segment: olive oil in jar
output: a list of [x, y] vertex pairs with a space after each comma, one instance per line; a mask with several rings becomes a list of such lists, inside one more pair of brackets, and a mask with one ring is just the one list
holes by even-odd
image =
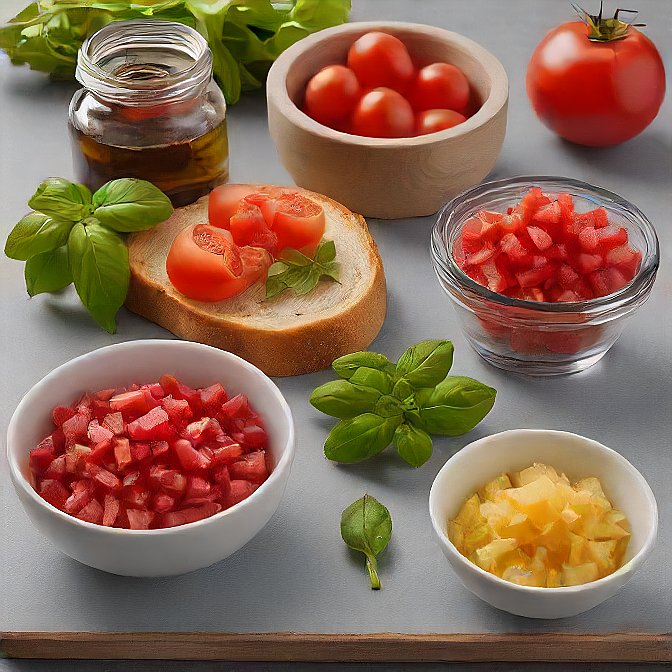
[[193, 140], [164, 145], [144, 147], [123, 147], [106, 144], [74, 128], [70, 128], [73, 144], [73, 159], [78, 179], [94, 191], [110, 180], [120, 177], [134, 177], [150, 181], [165, 193], [176, 207], [193, 202], [228, 179], [228, 142], [226, 122], [222, 121], [219, 126]]
[[175, 206], [185, 205], [197, 199], [228, 179], [228, 143], [225, 117], [226, 105], [222, 93], [212, 78], [212, 55], [204, 38], [190, 27], [174, 22], [138, 19], [110, 23], [86, 40], [79, 51], [76, 76], [84, 87], [74, 94], [69, 111], [69, 123], [76, 177], [94, 191], [111, 179], [134, 177], [150, 181], [168, 195]]

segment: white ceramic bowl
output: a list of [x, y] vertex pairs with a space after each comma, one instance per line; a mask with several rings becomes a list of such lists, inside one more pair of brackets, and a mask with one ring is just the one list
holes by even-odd
[[[655, 498], [645, 479], [624, 457], [596, 441], [567, 432], [523, 429], [508, 431], [482, 438], [468, 445], [447, 461], [434, 480], [429, 497], [430, 517], [442, 551], [464, 585], [476, 595], [496, 608], [518, 615], [534, 618], [560, 618], [572, 616], [591, 609], [616, 594], [642, 564], [650, 553], [656, 541], [658, 516]], [[615, 507], [623, 511], [631, 522], [632, 534], [623, 566], [611, 575], [587, 584], [558, 588], [544, 588], [521, 586], [506, 581], [481, 569], [459, 553], [447, 536], [447, 523], [457, 514], [465, 499], [498, 474], [523, 469], [535, 462], [542, 462], [565, 472], [572, 482], [584, 477], [595, 476], [599, 478], [607, 496]]]
[[[8, 429], [7, 450], [11, 477], [20, 500], [32, 523], [61, 551], [86, 565], [119, 575], [138, 576], [161, 576], [181, 574], [208, 566], [229, 556], [250, 541], [268, 522], [278, 507], [288, 479], [294, 454], [294, 426], [290, 409], [277, 387], [263, 372], [237, 356], [202, 344], [172, 340], [141, 340], [104, 347], [69, 361], [48, 374], [25, 395], [12, 416]], [[83, 392], [127, 385], [136, 382], [153, 382], [169, 372], [190, 386], [203, 387], [220, 381], [230, 394], [244, 393], [263, 419], [268, 433], [273, 469], [268, 479], [248, 498], [228, 509], [204, 520], [168, 529], [154, 530], [129, 530], [105, 527], [82, 521], [57, 509], [41, 498], [33, 488], [28, 462], [29, 450], [52, 430], [51, 411], [56, 404], [71, 404]]]

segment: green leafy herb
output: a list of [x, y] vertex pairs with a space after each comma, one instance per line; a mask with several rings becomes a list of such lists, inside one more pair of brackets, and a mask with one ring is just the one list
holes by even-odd
[[297, 296], [305, 295], [316, 287], [321, 278], [325, 277], [337, 282], [339, 281], [340, 265], [335, 261], [336, 251], [334, 241], [322, 241], [318, 247], [315, 255], [312, 259], [297, 250], [291, 249], [285, 249], [279, 260], [272, 264], [268, 271], [266, 283], [266, 299], [273, 298], [287, 289], [292, 289]]
[[366, 494], [343, 511], [340, 524], [341, 536], [347, 546], [364, 554], [366, 558], [366, 566], [369, 576], [372, 589], [377, 590], [381, 589], [376, 557], [388, 546], [392, 533], [392, 520], [388, 509], [382, 504], [370, 495]]
[[328, 459], [342, 463], [357, 463], [370, 458], [383, 451], [391, 443], [396, 427], [403, 421], [400, 416], [385, 418], [369, 412], [365, 412], [350, 419], [342, 420], [330, 431], [324, 446], [325, 455]]
[[62, 178], [48, 178], [41, 183], [35, 193], [28, 202], [29, 207], [51, 217], [73, 221], [78, 221], [89, 215], [92, 211], [91, 192], [86, 186], [70, 182]]
[[72, 274], [69, 266], [67, 249], [64, 245], [53, 250], [35, 255], [28, 259], [25, 266], [25, 278], [27, 290], [30, 296], [34, 296], [38, 294], [55, 292], [63, 289], [73, 282]]
[[394, 374], [396, 366], [388, 358], [381, 354], [370, 352], [358, 352], [343, 356], [337, 359], [332, 363], [332, 367], [339, 377], [346, 379], [350, 379], [360, 367], [364, 367]]
[[168, 218], [172, 214], [173, 210], [170, 200], [162, 191], [149, 182], [142, 180], [129, 178], [113, 180], [102, 186], [93, 196], [94, 215], [103, 225], [118, 232], [127, 233], [149, 229]]
[[84, 0], [44, 0], [32, 3], [0, 30], [0, 48], [5, 50], [13, 64], [29, 64], [32, 69], [50, 73], [54, 78], [73, 78], [78, 50], [85, 39], [111, 21], [151, 17], [180, 22], [195, 28], [207, 39], [213, 55], [213, 73], [229, 104], [236, 103], [242, 91], [260, 88], [273, 61], [289, 46], [311, 33], [346, 21], [350, 10], [350, 0], [297, 0], [293, 2], [272, 2], [268, 0], [128, 0], [107, 1]]
[[341, 378], [318, 387], [309, 400], [320, 411], [341, 419], [328, 435], [324, 447], [325, 457], [339, 463], [356, 463], [373, 457], [393, 443], [402, 459], [412, 466], [419, 467], [432, 455], [432, 434], [456, 436], [470, 431], [485, 417], [494, 405], [496, 390], [470, 378], [447, 375], [453, 363], [453, 346], [450, 341], [432, 340], [419, 343], [407, 349], [396, 365], [383, 355], [366, 352], [354, 353], [335, 360], [332, 366]]
[[49, 178], [40, 184], [29, 205], [37, 210], [23, 217], [10, 233], [5, 246], [5, 255], [25, 262], [25, 280], [29, 295], [59, 291], [73, 282], [82, 302], [97, 322], [112, 334], [116, 329], [115, 316], [126, 297], [130, 275], [128, 256], [123, 233], [148, 229], [170, 216], [172, 208], [167, 197], [151, 183], [135, 179], [120, 179], [109, 182], [92, 195], [85, 186], [72, 183], [62, 178]]
[[6, 241], [5, 250], [6, 256], [17, 260], [26, 261], [32, 256], [53, 250], [64, 245], [73, 226], [72, 221], [54, 219], [45, 214], [37, 212], [32, 212], [22, 218], [10, 233]]
[[103, 328], [112, 333], [116, 330], [115, 316], [125, 299], [130, 278], [128, 251], [124, 242], [120, 237], [91, 218], [74, 226], [68, 240], [68, 256], [76, 290], [82, 302], [94, 318]]

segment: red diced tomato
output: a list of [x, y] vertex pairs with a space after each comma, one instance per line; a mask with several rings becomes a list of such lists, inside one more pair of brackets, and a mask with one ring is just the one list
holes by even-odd
[[562, 216], [562, 209], [560, 203], [556, 200], [542, 207], [535, 212], [533, 218], [536, 223], [544, 225], [547, 227], [558, 224], [560, 223]]
[[70, 495], [63, 505], [63, 510], [68, 513], [75, 515], [93, 499], [93, 487], [86, 487], [75, 491]]
[[112, 410], [121, 412], [123, 417], [128, 420], [133, 419], [146, 414], [156, 405], [156, 401], [149, 390], [145, 389], [138, 389], [138, 390], [123, 393], [116, 395], [110, 399], [110, 406]]
[[184, 431], [183, 436], [189, 439], [194, 446], [207, 442], [217, 441], [225, 437], [224, 433], [219, 423], [215, 418], [205, 417], [200, 420], [189, 424]]
[[608, 214], [605, 208], [601, 207], [587, 212], [574, 214], [574, 220], [579, 227], [589, 226], [595, 228], [601, 228], [609, 225]]
[[58, 427], [61, 427], [63, 423], [71, 418], [76, 414], [76, 410], [70, 407], [60, 406], [56, 406], [52, 412], [52, 416], [54, 424]]
[[63, 509], [66, 502], [70, 496], [70, 492], [68, 490], [59, 480], [51, 479], [45, 479], [40, 482], [38, 493], [48, 502], [58, 509]]
[[168, 452], [170, 448], [168, 441], [155, 441], [150, 443], [150, 447], [152, 455], [155, 458]]
[[[131, 460], [132, 461], [140, 462], [148, 457], [152, 454], [151, 448], [151, 444], [146, 442], [135, 442], [130, 443], [129, 445]], [[164, 443], [168, 446], [167, 442], [162, 442]], [[122, 468], [121, 466], [118, 468]], [[116, 450], [115, 453], [116, 456]]]
[[244, 444], [247, 449], [258, 449], [266, 446], [268, 440], [266, 430], [252, 423], [243, 428], [242, 433], [244, 436]]
[[244, 480], [259, 484], [263, 482], [268, 476], [268, 472], [266, 464], [264, 451], [255, 451], [244, 456], [239, 460], [229, 465], [228, 468], [231, 479], [236, 480]]
[[50, 436], [51, 440], [54, 446], [54, 449], [57, 454], [63, 453], [66, 445], [65, 436], [61, 428], [59, 426]]
[[126, 505], [136, 509], [146, 509], [150, 498], [150, 492], [139, 483], [135, 485], [126, 486], [121, 490], [120, 498]]
[[66, 472], [70, 474], [79, 474], [85, 469], [85, 461], [92, 451], [90, 447], [80, 444], [75, 444], [69, 447], [65, 456]]
[[194, 417], [201, 417], [202, 413], [202, 406], [199, 392], [178, 381], [174, 376], [165, 375], [160, 378], [160, 383], [166, 395], [170, 395], [177, 400], [183, 399], [187, 401], [193, 413]]
[[200, 390], [201, 401], [205, 412], [215, 415], [219, 411], [223, 403], [227, 402], [227, 395], [226, 391], [222, 385], [217, 383]]
[[583, 274], [587, 275], [602, 267], [603, 261], [601, 255], [597, 254], [579, 253], [576, 258], [576, 269]]
[[491, 291], [500, 293], [508, 287], [507, 281], [495, 262], [495, 261], [491, 259], [480, 266], [480, 268], [486, 279], [487, 284], [486, 285]]
[[187, 399], [175, 399], [170, 395], [161, 400], [161, 405], [166, 411], [170, 421], [175, 427], [180, 428], [185, 426], [193, 417], [193, 413]]
[[596, 229], [591, 227], [586, 226], [578, 233], [578, 239], [581, 246], [585, 251], [591, 252], [597, 249], [600, 243], [600, 240]]
[[86, 457], [86, 461], [90, 462], [94, 462], [99, 464], [106, 460], [113, 446], [113, 442], [110, 438], [94, 445], [90, 452]]
[[118, 470], [122, 470], [134, 461], [131, 452], [129, 439], [125, 438], [116, 438], [114, 442], [114, 454], [117, 467]]
[[144, 440], [152, 441], [165, 439], [169, 434], [169, 419], [165, 410], [160, 407], [155, 407], [147, 413], [128, 424], [127, 429], [128, 434], [131, 439], [143, 441]]
[[165, 513], [173, 510], [175, 506], [176, 500], [166, 493], [160, 492], [156, 493], [152, 501], [151, 508], [158, 513]]
[[120, 508], [120, 503], [118, 499], [112, 495], [106, 493], [104, 500], [104, 507], [102, 521], [102, 526], [113, 526], [117, 519]]
[[163, 514], [161, 522], [161, 527], [166, 528], [193, 522], [207, 518], [222, 510], [221, 504], [210, 502], [197, 507], [193, 507]]
[[205, 469], [209, 467], [211, 463], [207, 458], [196, 450], [189, 440], [183, 439], [179, 439], [173, 443], [173, 448], [181, 465], [185, 469], [190, 470]]
[[251, 412], [249, 407], [248, 398], [244, 395], [240, 394], [235, 396], [222, 405], [221, 412], [226, 418], [244, 418], [249, 416]]
[[115, 490], [121, 487], [121, 482], [119, 478], [111, 472], [104, 468], [94, 463], [87, 463], [85, 469], [86, 473], [94, 479], [97, 483], [103, 487], [111, 490]]
[[472, 266], [480, 266], [493, 257], [497, 253], [494, 247], [486, 243], [480, 250], [467, 256], [466, 260], [466, 264]]
[[95, 499], [93, 499], [81, 509], [77, 515], [77, 518], [86, 522], [102, 524], [104, 511], [102, 505]]
[[545, 252], [547, 259], [567, 260], [568, 256], [566, 245], [561, 243], [551, 245]]
[[66, 455], [60, 455], [51, 462], [44, 473], [44, 477], [47, 479], [55, 479], [60, 480], [65, 476], [66, 470]]
[[478, 216], [481, 221], [481, 227], [480, 236], [482, 241], [493, 243], [499, 240], [503, 233], [502, 222], [503, 216], [501, 213], [497, 213], [486, 211], [479, 211]]
[[220, 447], [213, 448], [211, 451], [213, 456], [212, 459], [212, 465], [223, 464], [228, 464], [240, 458], [245, 452], [241, 445], [237, 443], [232, 443], [232, 444]]
[[48, 437], [48, 440], [43, 441], [39, 446], [31, 450], [29, 454], [29, 466], [32, 472], [38, 476], [43, 475], [56, 457], [52, 441]]
[[186, 477], [178, 471], [155, 465], [151, 465], [149, 472], [149, 477], [156, 487], [162, 488], [180, 496], [186, 489]]
[[155, 513], [151, 511], [129, 508], [125, 511], [128, 517], [130, 529], [135, 530], [147, 530], [155, 517]]
[[512, 233], [508, 233], [500, 240], [500, 248], [509, 258], [511, 262], [519, 266], [529, 265], [531, 261], [531, 257], [527, 248], [523, 245], [518, 237]]
[[209, 482], [206, 478], [199, 476], [187, 476], [187, 484], [185, 492], [185, 499], [204, 498], [210, 494], [211, 487]]
[[608, 250], [627, 243], [628, 239], [628, 234], [625, 228], [614, 225], [610, 225], [596, 230], [599, 242], [603, 249]]
[[232, 506], [247, 498], [256, 490], [258, 486], [245, 480], [231, 480], [227, 500], [228, 507]]
[[89, 424], [87, 432], [89, 438], [92, 443], [99, 443], [106, 440], [112, 439], [115, 433], [103, 425], [100, 425], [98, 420], [94, 419]]
[[535, 226], [528, 226], [527, 231], [530, 238], [539, 251], [546, 251], [553, 243], [551, 236], [547, 232], [540, 228]]
[[83, 440], [87, 437], [89, 418], [85, 415], [78, 413], [64, 422], [61, 427], [65, 437], [66, 446], [75, 444]]
[[560, 286], [564, 289], [568, 289], [572, 288], [580, 276], [576, 272], [572, 267], [567, 264], [561, 264], [559, 270], [559, 282]]
[[546, 261], [543, 266], [525, 271], [516, 274], [516, 278], [521, 288], [529, 288], [537, 286], [543, 283], [554, 274], [554, 267]]
[[481, 249], [483, 242], [481, 235], [482, 223], [480, 219], [476, 218], [473, 218], [468, 220], [463, 224], [460, 237], [465, 254], [471, 254], [476, 252]]
[[555, 300], [558, 302], [575, 302], [580, 300], [580, 298], [575, 292], [570, 289], [565, 289], [559, 294]]
[[121, 412], [116, 412], [108, 414], [104, 417], [103, 422], [103, 426], [110, 430], [115, 435], [121, 435], [124, 431], [124, 421]]
[[627, 244], [609, 250], [606, 255], [606, 263], [610, 266], [618, 266], [620, 270], [629, 281], [635, 276], [639, 268], [642, 256], [641, 252], [634, 250]]

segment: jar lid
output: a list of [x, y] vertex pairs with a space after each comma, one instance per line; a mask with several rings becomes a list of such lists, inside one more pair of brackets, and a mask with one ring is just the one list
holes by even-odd
[[209, 82], [212, 76], [212, 54], [205, 39], [195, 30], [184, 24], [161, 20], [138, 19], [111, 22], [87, 39], [79, 49], [76, 73], [76, 79], [85, 87], [101, 98], [110, 102], [141, 106], [156, 103], [160, 101], [185, 99], [198, 95]]

